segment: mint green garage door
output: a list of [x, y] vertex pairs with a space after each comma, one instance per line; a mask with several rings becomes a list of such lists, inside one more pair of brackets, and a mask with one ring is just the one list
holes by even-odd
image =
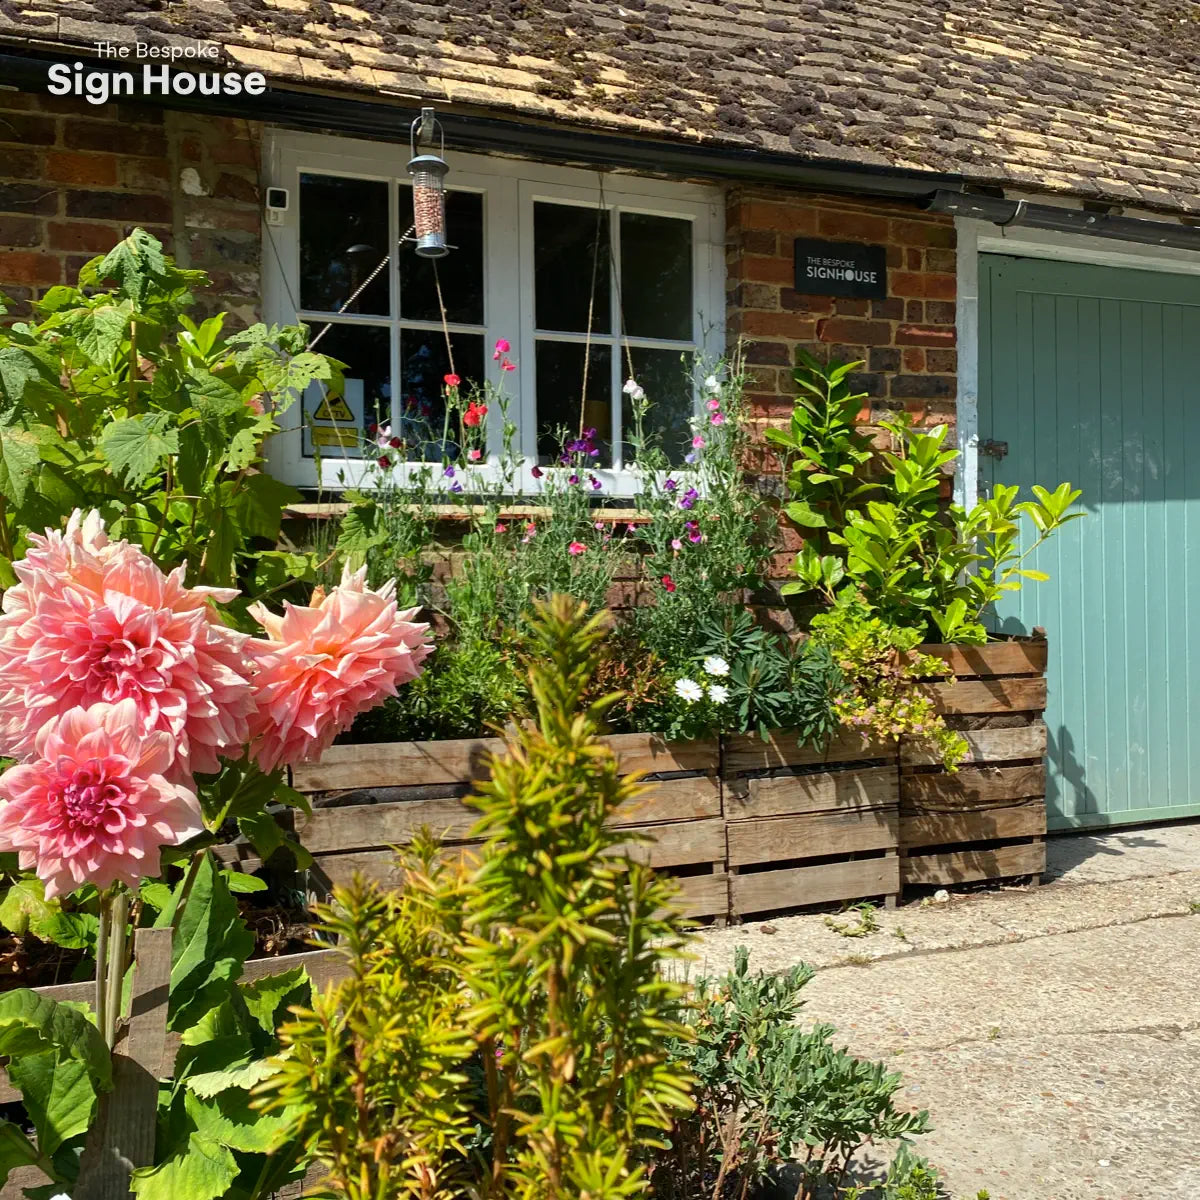
[[1064, 479], [1082, 489], [1087, 515], [1040, 549], [1034, 566], [1051, 574], [1052, 582], [1030, 585], [999, 608], [999, 627], [1013, 633], [1043, 626], [1049, 638], [1048, 809], [1051, 828], [1086, 828], [1200, 815], [1200, 277], [987, 255], [980, 260], [980, 438], [1008, 444], [1004, 458], [980, 457], [980, 484], [1055, 485]]

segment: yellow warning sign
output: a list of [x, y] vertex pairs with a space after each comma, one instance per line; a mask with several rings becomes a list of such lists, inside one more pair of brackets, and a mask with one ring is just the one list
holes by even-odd
[[313, 445], [326, 447], [330, 446], [348, 449], [356, 446], [356, 431], [336, 427], [318, 426], [311, 429], [311, 436]]
[[354, 422], [354, 415], [343, 398], [326, 396], [322, 401], [313, 416], [315, 420], [341, 422]]

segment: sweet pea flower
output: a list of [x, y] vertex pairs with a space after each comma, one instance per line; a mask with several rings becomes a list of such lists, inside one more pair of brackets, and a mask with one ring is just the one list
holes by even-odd
[[509, 372], [516, 370], [516, 365], [509, 359], [506, 357], [500, 362], [500, 368], [502, 371]]
[[387, 446], [391, 437], [391, 428], [389, 424], [378, 428], [376, 435], [376, 443], [381, 449]]
[[568, 546], [568, 553], [573, 556], [576, 556], [584, 553], [587, 548], [584, 544], [577, 541], [572, 541]]
[[580, 483], [580, 477], [577, 473], [572, 473], [568, 478], [568, 483], [572, 485], [576, 485]]
[[719, 391], [720, 385], [718, 380], [715, 375], [710, 374], [704, 381], [704, 389], [710, 392], [715, 392]]
[[385, 455], [379, 457], [377, 461], [379, 466], [384, 469], [390, 468], [391, 464], [390, 458]]
[[676, 538], [671, 541], [671, 546], [673, 550], [678, 551], [682, 550], [682, 540]]
[[463, 492], [463, 485], [459, 482], [456, 481], [451, 487], [452, 492], [457, 494]]
[[478, 427], [482, 419], [488, 413], [488, 406], [471, 401], [463, 415], [462, 420], [463, 425], [469, 427]]
[[377, 591], [366, 587], [366, 565], [354, 573], [346, 566], [340, 583], [327, 593], [317, 587], [308, 606], [285, 603], [283, 616], [273, 613], [260, 603], [247, 609], [268, 635], [249, 643], [258, 668], [254, 678], [257, 706], [250, 728], [251, 753], [264, 771], [317, 758], [358, 714], [397, 694], [398, 687], [417, 677], [433, 646], [426, 640], [427, 624], [413, 621], [419, 609], [398, 610], [392, 580]]
[[503, 337], [496, 340], [494, 347], [493, 359], [498, 361], [501, 357], [509, 352], [511, 348], [509, 341]]
[[706, 403], [707, 409], [711, 412], [719, 411], [721, 402], [718, 397], [711, 397]]
[[531, 469], [531, 476], [535, 479], [539, 479], [543, 477], [544, 473], [540, 467], [535, 464]]
[[476, 462], [480, 460], [482, 456], [482, 451], [477, 448], [471, 448], [468, 452], [468, 460], [472, 462]]
[[668, 492], [674, 492], [678, 487], [678, 482], [672, 478], [668, 478], [664, 483], [664, 489]]
[[698, 456], [696, 452], [690, 452], [685, 457], [685, 462], [689, 464], [694, 464], [697, 460]]
[[593, 475], [589, 475], [589, 480], [593, 490], [600, 490], [602, 487], [602, 481]]
[[706, 444], [705, 440], [702, 435], [697, 434], [692, 438], [692, 445], [693, 449], [702, 449]]
[[494, 532], [498, 534], [503, 534], [507, 532], [507, 526], [501, 522], [497, 522], [494, 528]]
[[623, 392], [630, 397], [633, 401], [638, 402], [645, 398], [645, 394], [644, 390], [632, 377], [626, 381], [623, 387]]
[[676, 590], [676, 585], [671, 576], [669, 574], [661, 576], [661, 582], [665, 590], [669, 593], [674, 593]]
[[394, 436], [388, 439], [388, 443], [389, 447], [396, 450], [403, 448], [404, 442], [398, 437]]
[[718, 411], [713, 413], [710, 420], [712, 426], [719, 426], [725, 424], [725, 415]]
[[31, 759], [6, 771], [0, 780], [0, 851], [18, 853], [20, 868], [35, 871], [44, 883], [47, 900], [88, 883], [103, 891], [117, 881], [135, 889], [142, 878], [160, 875], [162, 848], [181, 844], [204, 830], [199, 803], [192, 788], [169, 780], [173, 764], [173, 738], [167, 731], [147, 729], [134, 699], [127, 698], [115, 704], [101, 702], [87, 707], [74, 707], [48, 720], [36, 735]]
[[444, 470], [444, 477], [453, 478], [455, 475], [455, 468], [452, 466], [446, 466]]
[[453, 373], [447, 373], [444, 377], [444, 382], [447, 387], [452, 389], [460, 386], [461, 380], [457, 374]]

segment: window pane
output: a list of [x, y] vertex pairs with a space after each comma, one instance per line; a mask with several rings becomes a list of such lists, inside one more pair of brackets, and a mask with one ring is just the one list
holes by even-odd
[[[408, 319], [441, 321], [435, 279], [440, 282], [449, 322], [466, 324], [484, 324], [483, 197], [478, 193], [449, 191], [446, 196], [447, 241], [451, 249], [448, 255], [438, 260], [423, 258], [416, 254], [412, 243], [401, 243], [399, 253], [401, 315]], [[412, 187], [401, 186], [399, 190], [399, 221], [401, 235], [413, 224]]]
[[359, 440], [381, 420], [389, 420], [391, 397], [390, 331], [385, 327], [335, 324], [317, 340], [315, 349], [344, 363], [345, 390], [342, 398], [326, 398], [316, 383], [306, 390], [304, 398], [304, 454], [311, 456], [315, 448], [323, 458], [360, 457]]
[[594, 208], [536, 202], [534, 209], [535, 309], [535, 322], [538, 329], [584, 333], [589, 329], [589, 296], [592, 300], [590, 329], [594, 332], [610, 333], [610, 241], [608, 212]]
[[[687, 363], [679, 351], [673, 350], [631, 348], [634, 376], [645, 392], [649, 405], [643, 425], [643, 434], [648, 442], [662, 447], [673, 465], [679, 465], [690, 448], [691, 429], [688, 423], [694, 411], [693, 388]], [[630, 398], [623, 395], [622, 428], [626, 444], [625, 462], [632, 460], [632, 449], [628, 440], [633, 430], [633, 413]]]
[[[538, 458], [543, 464], [553, 461], [561, 451], [564, 431], [567, 438], [577, 438], [581, 425], [580, 403], [582, 398], [585, 349], [584, 344], [538, 341], [536, 351]], [[593, 460], [596, 466], [611, 465], [611, 346], [592, 346], [588, 358], [588, 379], [582, 426], [596, 429], [595, 442], [601, 453]]]
[[625, 334], [634, 337], [673, 339], [691, 341], [693, 337], [692, 224], [689, 220], [623, 212], [620, 216], [621, 300]]
[[[336, 312], [371, 274], [389, 252], [388, 183], [302, 173], [300, 184], [300, 306], [306, 310]], [[389, 270], [385, 267], [345, 312], [390, 316]]]
[[[456, 430], [445, 430], [444, 377], [451, 371], [445, 338], [442, 331], [401, 330], [400, 436], [408, 448], [408, 459], [422, 461], [441, 461], [444, 452], [451, 458], [457, 457]], [[453, 351], [455, 371], [461, 379], [460, 395], [467, 396], [473, 387], [482, 387], [484, 376], [484, 337], [476, 334], [452, 334], [450, 340]]]

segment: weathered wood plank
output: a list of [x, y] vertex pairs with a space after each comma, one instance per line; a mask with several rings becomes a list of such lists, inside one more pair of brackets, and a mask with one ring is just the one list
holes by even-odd
[[783, 777], [759, 777], [731, 781], [725, 785], [725, 813], [729, 820], [894, 805], [898, 802], [899, 779], [895, 766], [883, 766]]
[[1031, 843], [987, 849], [968, 849], [938, 854], [909, 856], [901, 859], [903, 884], [946, 885], [1024, 875], [1041, 875], [1046, 867], [1046, 850], [1044, 840]]
[[[465, 783], [488, 778], [489, 755], [503, 751], [502, 739], [481, 738], [428, 742], [397, 742], [331, 746], [318, 763], [304, 764], [292, 769], [292, 786], [305, 793], [375, 787]], [[717, 771], [720, 745], [716, 739], [671, 744], [652, 734], [627, 734], [606, 739], [617, 755], [622, 773], [642, 772]]]
[[686, 917], [723, 916], [729, 912], [729, 874], [723, 871], [706, 874], [684, 876], [677, 879], [679, 885], [678, 908]]
[[973, 680], [928, 685], [933, 695], [939, 711], [945, 714], [986, 714], [1008, 712], [1043, 711], [1046, 705], [1047, 692], [1045, 677], [1020, 677], [1016, 678]]
[[796, 817], [777, 817], [729, 823], [727, 831], [729, 866], [738, 866], [897, 847], [898, 815], [894, 808], [809, 814]]
[[726, 858], [725, 835], [725, 822], [718, 818], [688, 822], [630, 827], [630, 831], [636, 831], [652, 838], [648, 843], [625, 843], [620, 847], [632, 860], [648, 862], [652, 866], [659, 868], [707, 863], [723, 862]]
[[734, 875], [730, 880], [731, 908], [735, 916], [844, 900], [855, 900], [867, 897], [896, 894], [900, 888], [899, 858], [891, 856], [837, 863]]
[[[1045, 757], [1047, 741], [1046, 725], [1038, 719], [1027, 726], [973, 731], [963, 733], [968, 749], [964, 762], [998, 762]], [[900, 745], [901, 762], [904, 767], [941, 764], [941, 755], [926, 742], [903, 738]]]
[[[333, 887], [350, 885], [356, 874], [389, 888], [397, 888], [403, 885], [405, 873], [400, 866], [396, 855], [391, 849], [380, 848], [341, 853], [315, 854], [314, 869]], [[474, 842], [441, 847], [438, 859], [449, 862], [456, 858], [472, 859], [477, 857], [482, 843]]]
[[921, 808], [967, 807], [1045, 795], [1045, 765], [1040, 762], [1024, 766], [963, 768], [954, 773], [942, 772], [903, 775], [901, 779], [901, 807]]
[[931, 644], [918, 647], [918, 652], [942, 659], [959, 679], [994, 676], [1041, 675], [1045, 673], [1048, 657], [1048, 644], [1044, 641], [1010, 641], [989, 643], [982, 646]]
[[848, 730], [840, 730], [825, 747], [817, 748], [800, 744], [794, 731], [775, 731], [766, 743], [756, 735], [734, 735], [726, 738], [722, 774], [727, 780], [743, 772], [788, 766], [802, 766], [876, 759], [894, 759], [898, 753], [894, 741], [866, 741], [861, 735]]
[[949, 812], [900, 812], [900, 846], [905, 849], [963, 842], [975, 842], [1044, 835], [1046, 831], [1046, 812], [1044, 800], [1036, 799], [1009, 805]]
[[[311, 853], [381, 848], [408, 842], [425, 826], [436, 837], [453, 842], [467, 839], [479, 818], [479, 812], [456, 797], [316, 809], [310, 817], [296, 814], [297, 837]], [[720, 786], [714, 776], [704, 775], [650, 782], [648, 793], [618, 810], [612, 824], [624, 825], [718, 817], [722, 814]]]

